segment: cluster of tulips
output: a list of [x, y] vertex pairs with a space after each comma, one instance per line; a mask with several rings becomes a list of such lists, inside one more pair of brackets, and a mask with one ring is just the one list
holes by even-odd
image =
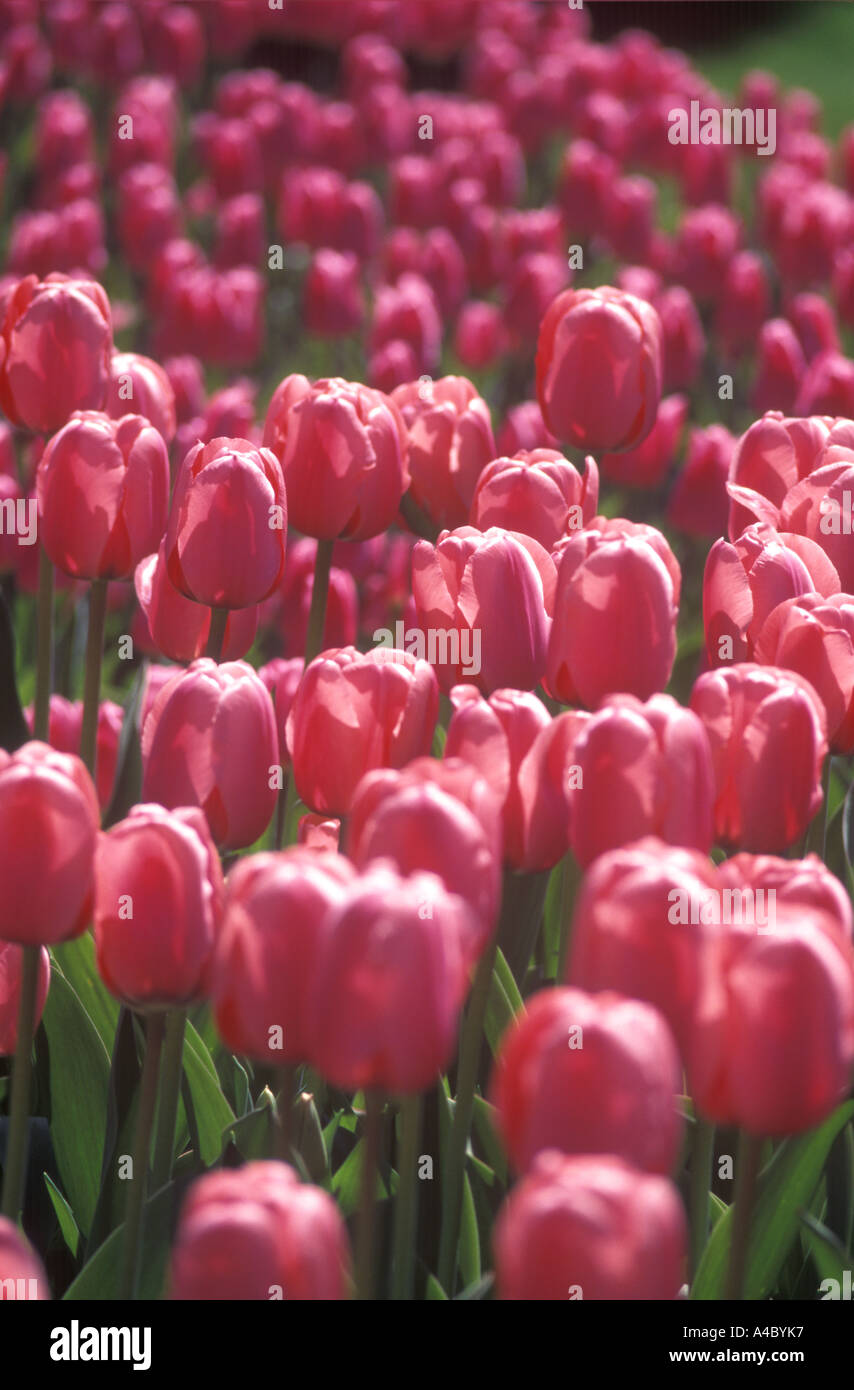
[[[212, 0], [202, 3], [0, 0], [0, 121], [10, 133], [3, 173], [13, 213], [0, 280], [0, 680], [0, 1162], [0, 1297], [656, 1299], [817, 1295], [818, 1271], [849, 1259], [854, 1221], [854, 922], [849, 894], [854, 737], [854, 366], [841, 345], [854, 316], [854, 132], [824, 140], [818, 99], [757, 72], [745, 79], [740, 105], [777, 111], [776, 157], [725, 144], [671, 144], [670, 110], [723, 104], [684, 57], [638, 32], [594, 44], [583, 9], [517, 0]], [[328, 92], [252, 63], [257, 47], [298, 41], [337, 73]], [[409, 88], [411, 56], [457, 78], [454, 91]], [[680, 206], [669, 231], [658, 214], [664, 188]], [[775, 1261], [752, 1256], [773, 1222]]]

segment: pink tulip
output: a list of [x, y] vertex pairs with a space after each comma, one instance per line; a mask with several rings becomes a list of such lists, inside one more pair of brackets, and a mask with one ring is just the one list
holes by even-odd
[[[14, 1056], [16, 1048], [20, 998], [22, 963], [22, 946], [0, 940], [0, 1056]], [[33, 1032], [37, 1029], [44, 1009], [51, 977], [51, 964], [48, 952], [40, 947], [35, 1017]]]
[[558, 452], [549, 449], [537, 449], [530, 452], [520, 451], [512, 458], [497, 458], [487, 465], [479, 477], [472, 502], [469, 523], [483, 532], [493, 527], [504, 527], [531, 536], [550, 552], [561, 539], [593, 519], [598, 505], [599, 477], [595, 459], [587, 457], [583, 476]]
[[110, 380], [104, 406], [105, 413], [115, 420], [126, 414], [133, 413], [143, 416], [162, 436], [168, 445], [174, 437], [176, 426], [174, 391], [165, 370], [150, 358], [134, 353], [114, 353], [110, 364]]
[[406, 429], [406, 462], [411, 479], [410, 494], [414, 502], [441, 528], [466, 525], [478, 478], [495, 453], [489, 408], [470, 381], [462, 377], [445, 377], [437, 381], [416, 382], [398, 387], [391, 396], [402, 415]]
[[797, 672], [808, 680], [823, 702], [827, 720], [828, 740], [832, 751], [848, 754], [854, 751], [854, 596], [835, 592], [825, 596], [818, 593], [807, 592], [787, 599], [776, 606], [758, 629], [754, 655], [757, 662]]
[[[134, 574], [136, 595], [147, 624], [150, 639], [155, 649], [171, 660], [190, 663], [203, 655], [207, 645], [211, 622], [211, 609], [186, 597], [169, 579], [165, 537], [156, 555], [150, 555], [141, 560]], [[254, 640], [258, 624], [258, 607], [253, 607], [229, 611], [222, 647], [222, 660], [236, 661], [247, 653]]]

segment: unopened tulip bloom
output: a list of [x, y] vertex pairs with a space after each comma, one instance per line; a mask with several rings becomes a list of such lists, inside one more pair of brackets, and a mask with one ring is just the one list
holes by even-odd
[[[99, 705], [96, 740], [95, 785], [102, 810], [108, 806], [112, 793], [117, 765], [119, 744], [124, 716], [123, 708], [111, 701], [101, 701]], [[83, 701], [72, 702], [57, 694], [52, 694], [50, 698], [48, 740], [50, 746], [60, 752], [79, 754], [83, 716]], [[23, 712], [31, 731], [34, 726], [34, 710], [31, 705]]]
[[521, 451], [512, 458], [498, 458], [489, 463], [479, 477], [473, 498], [469, 521], [472, 526], [484, 531], [494, 527], [504, 527], [531, 536], [550, 552], [561, 539], [583, 527], [596, 514], [599, 490], [599, 473], [593, 457], [586, 458], [583, 476], [557, 450], [537, 449], [529, 452]]
[[687, 1242], [684, 1208], [677, 1189], [666, 1177], [642, 1172], [613, 1155], [569, 1156], [546, 1150], [506, 1200], [497, 1219], [494, 1238], [498, 1295], [501, 1300], [663, 1300], [676, 1299], [683, 1281]]
[[503, 858], [514, 869], [534, 873], [554, 866], [567, 850], [574, 778], [573, 747], [588, 716], [580, 712], [568, 712], [553, 719], [536, 696], [515, 690], [497, 690], [485, 701], [475, 686], [459, 685], [450, 692], [454, 711], [450, 721], [444, 752], [445, 759], [462, 758], [474, 766], [492, 786], [503, 807]]
[[77, 756], [58, 752], [35, 740], [24, 745], [11, 755], [0, 749], [0, 877], [4, 886], [0, 899], [0, 939], [28, 946], [54, 944], [78, 935], [86, 928], [91, 914], [95, 844], [100, 817], [96, 790], [84, 765]]
[[792, 845], [803, 833], [822, 802], [821, 773], [827, 749], [826, 714], [818, 694], [803, 676], [771, 666], [742, 663], [702, 674], [694, 685], [690, 708], [701, 720], [711, 748], [714, 771], [714, 808], [715, 838], [722, 844], [756, 852], [779, 852]]
[[366, 772], [382, 767], [400, 768], [415, 757], [429, 754], [438, 711], [438, 687], [431, 665], [402, 652], [377, 647], [365, 655], [350, 647], [323, 652], [306, 670], [287, 718], [286, 735], [299, 797], [315, 811], [340, 816], [348, 814], [357, 785]]
[[221, 663], [201, 658], [163, 687], [147, 715], [142, 732], [143, 794], [146, 801], [155, 801], [170, 809], [195, 805], [204, 811], [215, 843], [228, 850], [252, 845], [270, 822], [276, 803], [276, 789], [271, 784], [271, 770], [277, 763], [278, 743], [271, 697], [253, 669], [242, 661]]
[[658, 693], [645, 703], [630, 695], [613, 695], [603, 702], [582, 730], [574, 746], [573, 759], [581, 771], [573, 803], [570, 844], [579, 862], [586, 867], [598, 854], [652, 834], [671, 844], [708, 852], [712, 844], [714, 783], [709, 740], [700, 718], [668, 696]]
[[50, 1288], [46, 1272], [40, 1260], [14, 1222], [4, 1216], [0, 1216], [0, 1300], [21, 1300], [46, 1301], [50, 1299]]
[[213, 951], [221, 914], [222, 874], [219, 859], [202, 812], [193, 806], [168, 812], [158, 805], [136, 805], [125, 819], [100, 836], [96, 857], [94, 924], [96, 957], [100, 975], [112, 993], [136, 1011], [156, 1011], [184, 1005], [207, 996]]
[[651, 1005], [610, 992], [589, 995], [577, 989], [557, 987], [537, 992], [502, 1040], [490, 1089], [500, 1133], [516, 1171], [526, 1172], [539, 1152], [553, 1147], [565, 1153], [613, 1153], [646, 1171], [667, 1174], [672, 1170], [679, 1150], [681, 1124], [676, 1098], [681, 1088], [681, 1069], [674, 1039], [662, 1015]]
[[713, 204], [685, 211], [678, 231], [675, 248], [675, 278], [702, 302], [712, 300], [720, 291], [727, 272], [738, 250], [741, 233], [740, 219], [728, 208]]
[[287, 746], [286, 729], [287, 719], [304, 671], [304, 661], [300, 657], [291, 659], [275, 658], [258, 669], [258, 675], [273, 698], [279, 746], [279, 762], [284, 767], [290, 766], [290, 754]]
[[849, 755], [854, 749], [854, 596], [837, 592], [826, 596], [809, 592], [786, 600], [776, 606], [759, 629], [755, 647], [755, 661], [797, 672], [809, 681], [823, 701], [827, 719], [828, 739], [832, 751]]
[[674, 909], [681, 903], [700, 905], [718, 886], [715, 870], [704, 852], [675, 848], [652, 836], [601, 854], [584, 876], [574, 910], [570, 935], [571, 949], [566, 978], [568, 983], [587, 991], [611, 990], [653, 1004], [667, 1020], [681, 1049], [686, 1048], [703, 974], [708, 928], [701, 922], [686, 924]]
[[[20, 1001], [22, 961], [23, 952], [21, 946], [0, 940], [0, 1056], [14, 1056], [17, 1042], [17, 1031]], [[40, 1022], [48, 992], [51, 973], [50, 957], [44, 948], [40, 948], [34, 1029], [34, 1034]]]
[[114, 353], [110, 364], [110, 379], [104, 406], [105, 413], [116, 420], [129, 413], [143, 416], [162, 436], [168, 444], [172, 441], [176, 430], [175, 394], [168, 376], [160, 364], [147, 357], [134, 353]]
[[814, 923], [828, 932], [843, 948], [850, 947], [854, 933], [851, 901], [839, 880], [813, 852], [802, 859], [789, 859], [776, 856], [741, 853], [724, 860], [717, 869], [718, 879], [727, 887], [753, 893], [755, 905], [761, 901], [768, 910], [761, 915], [769, 918], [759, 924], [773, 930], [775, 925], [769, 904], [777, 902], [804, 910], [808, 915], [815, 911]]
[[[854, 462], [854, 424], [848, 420], [814, 417], [805, 419], [784, 417], [780, 411], [768, 411], [747, 430], [740, 440], [732, 460], [729, 489], [731, 498], [729, 536], [734, 539], [755, 520], [767, 520], [780, 529], [809, 535], [828, 553], [840, 576], [843, 588], [854, 582], [854, 562], [845, 563], [843, 554], [852, 548], [833, 533], [832, 516], [825, 517], [823, 528], [820, 498], [825, 491], [833, 499], [832, 487], [838, 478], [848, 482], [847, 471]], [[812, 506], [803, 505], [811, 500], [808, 495], [800, 500], [795, 488], [817, 472], [832, 465], [837, 471], [829, 476]]]
[[546, 425], [553, 434], [573, 447], [595, 451], [633, 448], [645, 438], [654, 424], [662, 387], [662, 328], [657, 312], [648, 303], [610, 287], [565, 291], [554, 300], [541, 323], [536, 360], [538, 397]]
[[470, 929], [470, 908], [459, 896], [450, 894], [434, 874], [416, 873], [402, 879], [389, 863], [378, 862], [365, 871], [348, 891], [346, 901], [331, 915], [318, 964], [310, 1007], [312, 1041], [309, 1060], [334, 1085], [350, 1091], [372, 1087], [408, 1095], [431, 1086], [446, 1067], [455, 1045], [460, 1008], [467, 984], [467, 963], [463, 948]]
[[463, 377], [444, 377], [436, 381], [418, 381], [397, 387], [391, 396], [402, 415], [406, 430], [406, 463], [411, 480], [408, 494], [438, 527], [462, 526], [467, 522], [476, 485], [485, 467], [496, 455], [489, 408], [472, 383]]
[[778, 903], [773, 932], [744, 928], [730, 930], [719, 940], [719, 959], [710, 972], [710, 983], [696, 1021], [693, 1050], [688, 1061], [688, 1083], [700, 1113], [713, 1122], [738, 1126], [756, 1135], [782, 1136], [808, 1130], [826, 1118], [849, 1092], [854, 1064], [854, 966], [850, 945], [842, 948], [819, 908]]
[[156, 549], [165, 528], [169, 503], [169, 459], [163, 437], [141, 415], [126, 415], [116, 421], [100, 411], [77, 412], [48, 443], [39, 462], [36, 479], [41, 538], [51, 560], [67, 574], [83, 579], [128, 579], [144, 555]]
[[346, 1230], [334, 1200], [325, 1191], [300, 1181], [293, 1169], [281, 1162], [259, 1160], [237, 1169], [208, 1173], [195, 1181], [182, 1207], [171, 1258], [169, 1285], [172, 1300], [209, 1300], [225, 1302], [282, 1298], [289, 1301], [338, 1300], [345, 1298], [350, 1258]]
[[655, 298], [655, 308], [659, 315], [662, 329], [663, 388], [668, 391], [683, 391], [695, 385], [702, 369], [706, 348], [706, 340], [699, 312], [689, 291], [679, 284], [665, 287]]
[[[136, 568], [134, 582], [137, 599], [145, 618], [152, 643], [157, 650], [169, 659], [178, 662], [193, 662], [206, 651], [211, 625], [211, 609], [186, 598], [169, 579], [164, 538], [157, 553], [145, 557]], [[258, 606], [229, 611], [222, 646], [222, 660], [230, 661], [242, 658], [253, 644], [258, 624]]]
[[554, 615], [548, 653], [548, 681], [551, 692], [562, 701], [595, 708], [604, 696], [623, 692], [644, 700], [667, 685], [675, 655], [680, 579], [678, 565], [664, 537], [649, 526], [622, 530], [615, 518], [600, 529], [587, 529], [568, 539], [559, 552]]
[[314, 254], [305, 279], [305, 306], [306, 326], [311, 333], [324, 337], [335, 338], [359, 331], [365, 314], [365, 304], [360, 282], [361, 268], [358, 257], [353, 251], [340, 252], [327, 248], [322, 248]]
[[394, 519], [409, 479], [404, 455], [406, 434], [398, 411], [382, 392], [335, 377], [311, 383], [302, 375], [290, 375], [281, 382], [270, 401], [264, 428], [264, 445], [280, 460], [287, 492], [290, 522], [298, 531], [325, 541], [340, 537], [361, 541], [384, 531]]
[[686, 396], [677, 393], [661, 400], [653, 427], [642, 443], [635, 448], [618, 453], [602, 455], [600, 462], [603, 474], [611, 480], [635, 488], [653, 488], [660, 485], [673, 464], [682, 430], [689, 411], [689, 402]]
[[717, 304], [715, 322], [716, 332], [728, 357], [740, 358], [750, 352], [765, 321], [769, 315], [771, 299], [767, 273], [760, 257], [753, 251], [740, 251], [733, 256], [726, 267], [720, 287], [720, 298]]
[[300, 1062], [308, 1058], [310, 1025], [309, 1000], [331, 909], [344, 901], [347, 889], [356, 876], [350, 861], [335, 853], [320, 854], [305, 848], [293, 848], [283, 852], [255, 854], [239, 861], [228, 877], [222, 929], [217, 940], [213, 962], [211, 992], [217, 1029], [231, 1050], [272, 1066]]
[[107, 390], [113, 346], [110, 308], [106, 293], [99, 284], [88, 280], [77, 280], [58, 273], [39, 281], [32, 275], [20, 280], [6, 300], [0, 333], [4, 351], [0, 351], [0, 405], [11, 422], [36, 432], [47, 433], [60, 429], [75, 410], [100, 410]]
[[165, 540], [167, 571], [174, 586], [188, 598], [208, 606], [233, 609], [249, 607], [268, 597], [279, 585], [284, 569], [288, 509], [281, 469], [274, 454], [243, 439], [219, 437], [206, 444], [198, 443], [185, 457], [177, 477]]
[[[500, 867], [500, 830], [498, 801], [470, 766], [418, 758], [401, 772], [382, 770], [367, 774], [356, 790], [348, 832], [348, 852], [359, 869], [378, 859], [390, 859], [399, 873], [430, 872], [440, 878], [448, 892], [457, 894], [470, 905], [473, 919], [462, 948], [468, 962], [473, 963], [482, 952], [497, 921], [501, 892]], [[435, 773], [426, 765], [436, 761]], [[465, 778], [469, 785], [457, 786]]]
[[[781, 534], [768, 524], [756, 523], [749, 527], [732, 543], [722, 538], [715, 542], [707, 556], [703, 585], [703, 608], [707, 653], [711, 665], [753, 659], [755, 643], [763, 624], [778, 604], [814, 591], [826, 596], [839, 592], [839, 576], [823, 550], [809, 538], [789, 533]], [[788, 665], [783, 661], [769, 661], [775, 665]]]
[[793, 411], [806, 369], [806, 362], [795, 331], [785, 319], [768, 319], [763, 325], [758, 335], [756, 374], [750, 397], [751, 404], [756, 411]]
[[494, 526], [484, 533], [469, 525], [440, 533], [435, 546], [426, 541], [417, 542], [412, 553], [412, 589], [420, 631], [435, 641], [435, 666], [441, 687], [446, 692], [461, 681], [471, 681], [486, 693], [503, 686], [531, 690], [544, 675], [555, 588], [555, 564], [542, 546], [531, 537]]

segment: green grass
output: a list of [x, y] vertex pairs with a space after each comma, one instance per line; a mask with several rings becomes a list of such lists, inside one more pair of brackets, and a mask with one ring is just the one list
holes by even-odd
[[784, 13], [776, 27], [750, 32], [723, 50], [700, 50], [691, 55], [693, 63], [723, 93], [735, 93], [744, 73], [754, 67], [775, 73], [785, 88], [806, 87], [816, 94], [824, 104], [822, 131], [834, 139], [846, 124], [854, 120], [854, 85], [852, 81], [852, 50], [854, 46], [854, 5], [844, 0], [813, 0], [793, 7], [790, 15]]

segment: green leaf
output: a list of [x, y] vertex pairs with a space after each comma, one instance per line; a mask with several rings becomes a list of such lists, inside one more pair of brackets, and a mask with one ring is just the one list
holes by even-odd
[[431, 1272], [428, 1276], [426, 1290], [426, 1301], [449, 1301], [447, 1296], [439, 1282]]
[[[364, 1139], [360, 1139], [332, 1177], [332, 1192], [336, 1196], [339, 1207], [345, 1219], [352, 1215], [357, 1209], [360, 1203], [362, 1168], [365, 1145]], [[376, 1201], [382, 1201], [389, 1195], [378, 1171], [376, 1181]]]
[[192, 1101], [200, 1158], [205, 1167], [214, 1164], [222, 1152], [224, 1132], [235, 1122], [235, 1116], [222, 1091], [214, 1063], [206, 1046], [189, 1020], [186, 1027], [183, 1063], [184, 1071]]
[[[755, 1300], [764, 1299], [771, 1293], [787, 1255], [798, 1232], [801, 1213], [809, 1204], [818, 1183], [835, 1136], [854, 1114], [854, 1102], [845, 1102], [822, 1125], [802, 1136], [790, 1139], [781, 1144], [760, 1177], [752, 1224], [745, 1281], [745, 1298]], [[692, 1300], [713, 1300], [723, 1298], [734, 1213], [731, 1206], [718, 1220], [706, 1246], [690, 1295]]]
[[803, 1213], [801, 1217], [802, 1233], [804, 1243], [814, 1263], [820, 1283], [828, 1279], [835, 1280], [841, 1290], [846, 1269], [850, 1271], [852, 1258], [835, 1235], [822, 1223], [809, 1213]]
[[494, 972], [500, 982], [515, 1015], [523, 1009], [523, 1000], [511, 970], [503, 953], [499, 946], [496, 950], [496, 958]]
[[473, 1113], [473, 1127], [486, 1155], [487, 1160], [499, 1182], [506, 1187], [508, 1179], [506, 1158], [503, 1147], [498, 1137], [495, 1121], [495, 1109], [483, 1098], [477, 1094], [474, 1098]]
[[478, 1228], [476, 1210], [468, 1174], [465, 1174], [460, 1231], [459, 1258], [459, 1267], [464, 1286], [474, 1283], [481, 1278], [481, 1261], [480, 1240]]
[[[141, 1250], [138, 1298], [146, 1300], [158, 1299], [163, 1292], [175, 1213], [178, 1203], [179, 1185], [173, 1181], [147, 1200], [144, 1210], [144, 1223]], [[83, 1268], [64, 1295], [64, 1300], [113, 1300], [120, 1282], [122, 1270], [124, 1223], [113, 1231]]]
[[88, 1254], [98, 1248], [124, 1214], [127, 1190], [118, 1175], [118, 1156], [132, 1153], [141, 1069], [134, 1027], [134, 1014], [125, 1006], [121, 1006], [113, 1043], [108, 1082], [108, 1095], [106, 1125], [103, 1143], [98, 1201], [88, 1235]]
[[9, 752], [13, 752], [32, 737], [23, 713], [15, 679], [15, 640], [5, 592], [0, 589], [0, 747]]
[[46, 1187], [57, 1217], [61, 1232], [67, 1246], [73, 1257], [77, 1256], [80, 1235], [78, 1227], [72, 1211], [68, 1203], [47, 1172], [43, 1172]]
[[[266, 1159], [274, 1152], [277, 1132], [277, 1126], [272, 1104], [265, 1104], [236, 1120], [226, 1131], [226, 1138], [230, 1138], [241, 1155], [245, 1160]], [[272, 1102], [271, 1092], [265, 1092], [269, 1095]]]
[[74, 939], [51, 947], [51, 956], [79, 998], [101, 1038], [108, 1053], [112, 1052], [120, 1005], [103, 984], [96, 965], [94, 939], [88, 931]]
[[494, 1275], [490, 1272], [468, 1286], [455, 1296], [454, 1301], [479, 1301], [488, 1299], [494, 1284]]
[[512, 1023], [515, 1017], [515, 1012], [498, 975], [494, 971], [488, 998], [484, 1023], [484, 1029], [493, 1057], [497, 1054], [503, 1034]]
[[81, 1230], [88, 1234], [98, 1198], [102, 1152], [106, 1127], [110, 1059], [101, 1037], [75, 992], [63, 975], [55, 974], [42, 1017], [49, 1048], [51, 1119], [51, 1136], [63, 1185]]
[[122, 724], [117, 755], [116, 770], [110, 800], [103, 816], [103, 828], [107, 829], [124, 818], [133, 806], [140, 801], [142, 784], [142, 760], [140, 742], [139, 718], [147, 672], [147, 662], [142, 662], [129, 695]]

